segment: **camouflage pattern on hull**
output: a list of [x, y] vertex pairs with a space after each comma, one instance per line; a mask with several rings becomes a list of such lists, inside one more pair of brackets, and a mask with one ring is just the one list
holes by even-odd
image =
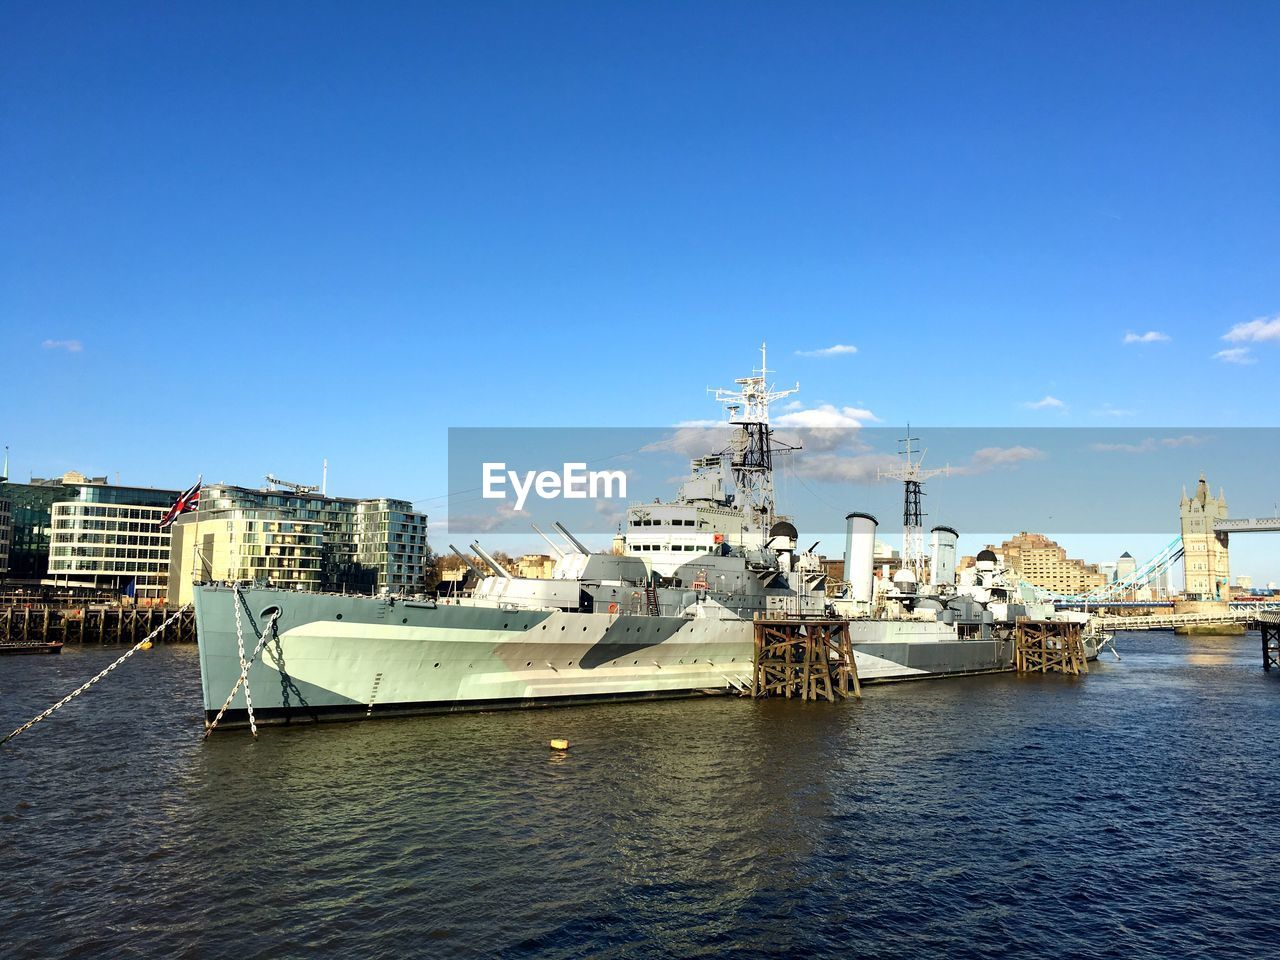
[[[750, 683], [753, 649], [751, 620], [523, 610], [382, 598], [309, 594], [249, 587], [240, 590], [241, 629], [247, 656], [274, 610], [279, 610], [277, 629], [248, 673], [251, 695], [258, 722], [332, 718], [353, 719], [460, 710], [548, 705], [589, 701], [683, 696], [732, 690]], [[1012, 653], [1006, 642], [958, 640], [945, 624], [857, 620], [851, 625], [859, 673], [866, 680], [896, 680], [1009, 669]], [[241, 675], [235, 614], [237, 592], [228, 587], [200, 586], [195, 594], [205, 719], [212, 719]], [[248, 720], [244, 692], [239, 691], [222, 723], [235, 726]]]

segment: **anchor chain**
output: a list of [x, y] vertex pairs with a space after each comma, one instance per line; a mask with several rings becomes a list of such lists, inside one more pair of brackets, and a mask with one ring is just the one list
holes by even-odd
[[[243, 684], [250, 728], [252, 736], [257, 738], [257, 729], [254, 715], [248, 675], [249, 664], [245, 661], [245, 654], [241, 613], [243, 599], [240, 589], [236, 586], [234, 607], [239, 659], [241, 668], [240, 682]], [[271, 623], [275, 623], [273, 618]]]
[[248, 672], [270, 639], [274, 637], [278, 640], [277, 622], [281, 612], [278, 609], [272, 613], [267, 623], [259, 634], [255, 623], [253, 628], [257, 637], [257, 642], [248, 658], [245, 658], [243, 631], [240, 607], [245, 601], [238, 587], [236, 587], [235, 617], [241, 672], [231, 691], [212, 722], [208, 724], [203, 739], [207, 740], [222, 718], [242, 685], [244, 685], [251, 732], [256, 739], [257, 731], [248, 682]]
[[287, 670], [283, 649], [277, 629], [273, 629], [273, 643], [271, 647], [271, 653], [275, 660], [275, 665], [280, 677], [282, 705], [285, 711], [285, 724], [291, 723], [292, 717], [291, 693], [297, 698], [300, 704], [310, 715], [312, 720], [318, 724], [319, 718]]
[[109, 674], [150, 642], [192, 606], [188, 604], [180, 608], [151, 633], [128, 651], [85, 683], [36, 717], [0, 740], [0, 746], [36, 725]]
[[[281, 700], [286, 725], [292, 722], [293, 710], [292, 698], [296, 698], [301, 707], [307, 711], [313, 721], [319, 723], [319, 718], [289, 673], [277, 625], [272, 632], [272, 640], [267, 646], [264, 656], [268, 654], [274, 659], [274, 666], [280, 676]], [[244, 615], [257, 637], [262, 635], [255, 618], [245, 598], [241, 596]]]

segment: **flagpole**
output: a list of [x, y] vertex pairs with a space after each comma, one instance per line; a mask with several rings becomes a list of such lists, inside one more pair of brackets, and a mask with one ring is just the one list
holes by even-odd
[[[199, 534], [201, 498], [197, 500], [196, 515], [196, 519], [194, 523], [193, 540], [192, 592], [194, 596], [194, 585], [196, 581], [196, 567], [197, 559], [200, 547]], [[197, 494], [202, 493], [202, 474], [198, 476], [197, 487]]]

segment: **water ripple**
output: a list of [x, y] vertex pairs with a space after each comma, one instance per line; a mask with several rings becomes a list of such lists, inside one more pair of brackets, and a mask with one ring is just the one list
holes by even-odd
[[[237, 732], [200, 743], [198, 666], [192, 648], [156, 648], [0, 751], [0, 952], [12, 957], [612, 957], [920, 956], [1145, 957], [1262, 955], [1280, 939], [1269, 893], [1280, 864], [1274, 839], [1280, 683], [1260, 670], [1257, 638], [1179, 638], [1121, 636], [1124, 663], [1104, 663], [1087, 679], [1001, 677], [869, 688], [863, 702], [839, 706], [713, 700], [454, 716], [266, 731], [257, 743]], [[0, 660], [0, 727], [11, 730], [107, 663], [118, 651], [84, 648], [57, 657]], [[549, 754], [544, 744], [555, 735], [575, 742], [567, 755]]]

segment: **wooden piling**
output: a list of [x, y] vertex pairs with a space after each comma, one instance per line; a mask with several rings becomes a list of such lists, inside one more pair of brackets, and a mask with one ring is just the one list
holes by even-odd
[[1083, 642], [1081, 624], [1072, 622], [1036, 620], [1023, 617], [1018, 619], [1015, 630], [1015, 669], [1019, 672], [1062, 673], [1076, 676], [1088, 673], [1088, 665]]
[[[71, 608], [43, 607], [0, 607], [0, 644], [41, 644], [50, 642], [111, 644], [116, 643], [134, 644], [160, 627], [174, 611], [166, 608], [128, 608], [110, 607], [95, 609], [87, 607]], [[186, 643], [195, 641], [194, 612], [188, 609], [156, 637], [155, 642]]]
[[1280, 613], [1270, 613], [1259, 616], [1258, 625], [1260, 629], [1264, 670], [1269, 672], [1274, 668], [1280, 669]]
[[862, 696], [847, 620], [824, 620], [769, 618], [754, 620], [755, 652], [753, 666], [752, 697], [759, 699], [775, 696], [797, 697], [803, 700], [835, 700]]

